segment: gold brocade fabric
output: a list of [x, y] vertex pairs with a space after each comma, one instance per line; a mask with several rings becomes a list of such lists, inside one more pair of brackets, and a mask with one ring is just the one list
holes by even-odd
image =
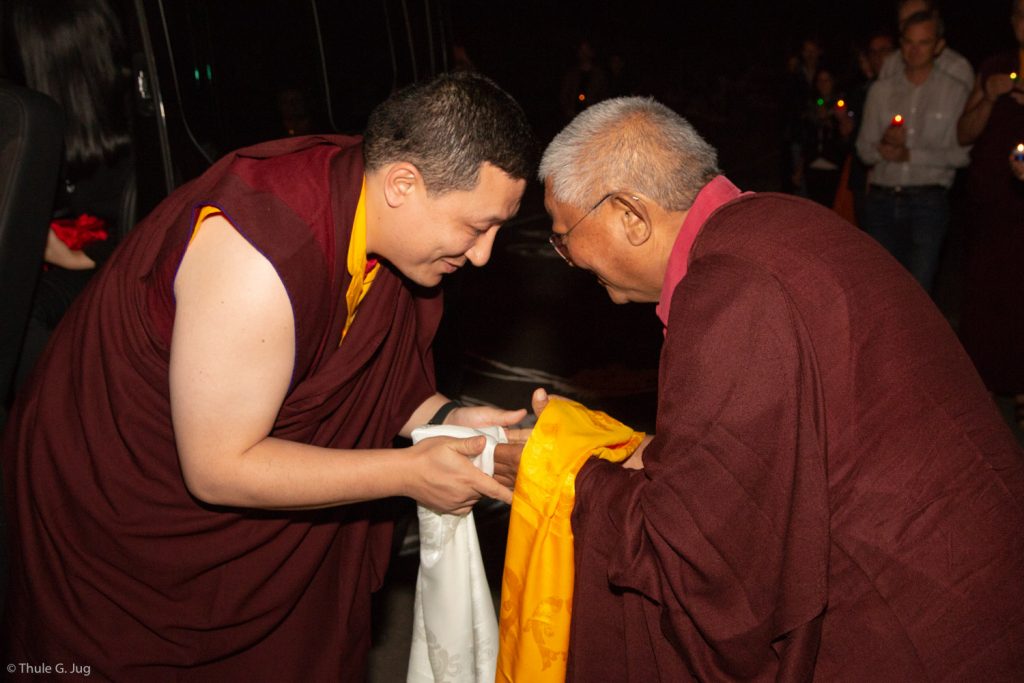
[[574, 555], [571, 517], [575, 500], [575, 475], [591, 455], [615, 462], [624, 460], [637, 448], [644, 436], [601, 412], [590, 410], [573, 401], [552, 397], [538, 420], [522, 453], [513, 497], [502, 584], [499, 635], [499, 650], [496, 681], [526, 683], [561, 682], [565, 678], [574, 576]]

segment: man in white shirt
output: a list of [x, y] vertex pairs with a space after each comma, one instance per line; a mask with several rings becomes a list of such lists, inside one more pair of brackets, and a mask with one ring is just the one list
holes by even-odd
[[878, 80], [869, 91], [857, 144], [858, 155], [871, 168], [864, 214], [864, 229], [883, 245], [912, 273], [926, 290], [931, 290], [949, 218], [947, 191], [953, 182], [956, 168], [966, 166], [969, 160], [967, 148], [959, 145], [956, 135], [956, 123], [968, 97], [970, 87], [936, 67], [936, 60], [945, 47], [943, 23], [936, 11], [930, 10], [910, 15], [901, 26], [900, 51], [905, 68], [896, 75]]

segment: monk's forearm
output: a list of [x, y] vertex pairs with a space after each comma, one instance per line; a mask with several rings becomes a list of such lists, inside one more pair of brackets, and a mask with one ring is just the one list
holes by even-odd
[[409, 438], [413, 429], [426, 424], [449, 399], [440, 393], [435, 393], [416, 408], [406, 423], [399, 432], [401, 436]]
[[267, 437], [243, 453], [230, 455], [220, 454], [206, 458], [206, 464], [200, 467], [183, 468], [187, 485], [191, 493], [204, 502], [215, 505], [265, 509], [316, 509], [408, 494], [408, 476], [416, 467], [415, 459], [408, 449], [333, 450], [275, 438]]

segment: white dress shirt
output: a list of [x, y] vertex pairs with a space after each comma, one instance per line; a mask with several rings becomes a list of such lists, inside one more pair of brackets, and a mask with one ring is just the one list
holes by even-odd
[[[934, 66], [947, 75], [952, 77], [966, 86], [970, 90], [974, 87], [975, 76], [973, 68], [968, 60], [964, 56], [947, 46], [936, 58]], [[900, 50], [897, 50], [886, 57], [878, 77], [880, 80], [903, 73], [904, 64]]]
[[[905, 186], [940, 185], [949, 188], [953, 182], [956, 168], [965, 167], [969, 162], [969, 148], [960, 146], [957, 140], [956, 127], [970, 91], [967, 85], [934, 66], [926, 81], [916, 86], [907, 79], [904, 71], [877, 81], [869, 89], [856, 146], [859, 157], [871, 168], [870, 183], [890, 187]], [[902, 115], [909, 162], [884, 161], [877, 147], [896, 114]]]

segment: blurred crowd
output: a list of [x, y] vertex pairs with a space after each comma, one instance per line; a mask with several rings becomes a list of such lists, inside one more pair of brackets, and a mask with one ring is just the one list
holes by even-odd
[[[738, 72], [725, 63], [707, 73], [696, 69], [657, 81], [619, 81], [612, 93], [609, 60], [600, 61], [589, 41], [579, 41], [574, 61], [564, 73], [559, 101], [564, 121], [595, 102], [623, 91], [653, 95], [686, 116], [720, 148], [725, 172], [749, 189], [774, 190], [800, 195], [829, 207], [871, 235], [918, 280], [950, 320], [990, 390], [1012, 398], [1018, 423], [1024, 425], [1024, 184], [1024, 1], [1007, 2], [1007, 23], [991, 27], [992, 36], [1013, 37], [1012, 48], [970, 60], [948, 42], [942, 6], [930, 0], [896, 0], [890, 16], [843, 50], [815, 35], [804, 35], [775, 74], [766, 74], [764, 65], [750, 64]], [[774, 135], [779, 145], [764, 144], [767, 135]]]

